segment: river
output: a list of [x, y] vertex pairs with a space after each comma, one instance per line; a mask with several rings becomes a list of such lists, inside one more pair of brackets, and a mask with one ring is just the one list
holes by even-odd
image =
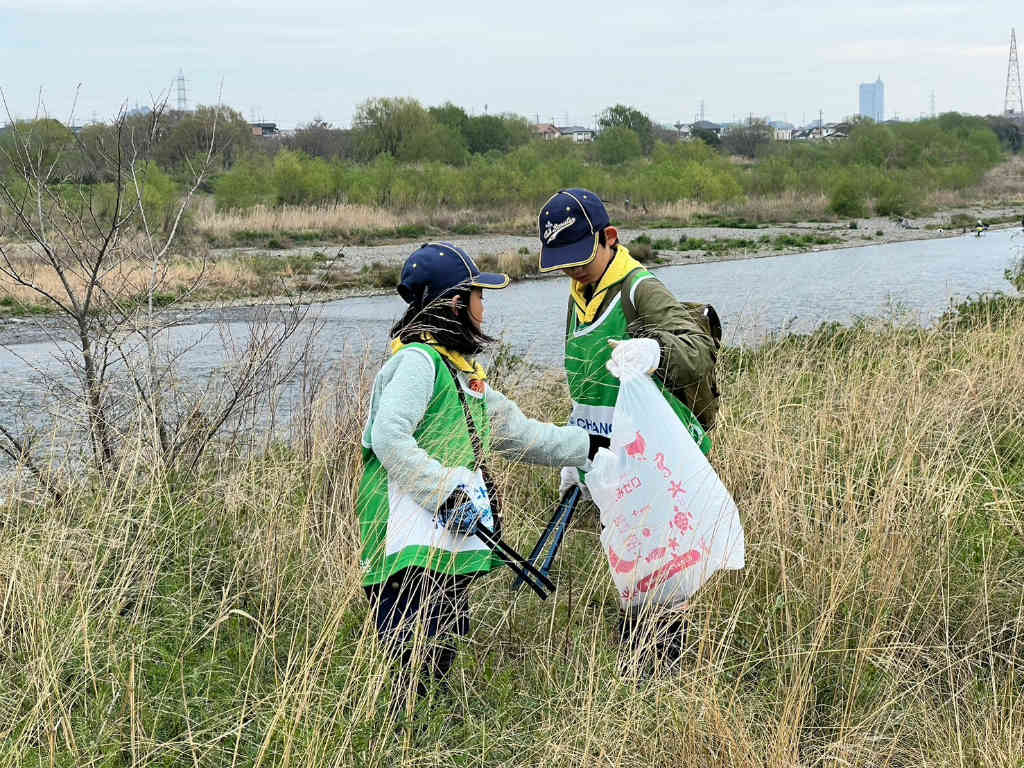
[[[801, 332], [812, 331], [824, 322], [849, 323], [857, 317], [906, 312], [926, 327], [948, 309], [951, 301], [985, 292], [1013, 290], [1003, 277], [1024, 241], [1018, 232], [1004, 230], [983, 235], [810, 252], [773, 257], [668, 267], [656, 270], [657, 276], [681, 299], [713, 303], [723, 321], [725, 344], [755, 345], [768, 335], [786, 330]], [[558, 364], [562, 353], [568, 279], [525, 280], [500, 291], [485, 291], [486, 329], [517, 351], [541, 363]], [[324, 305], [319, 312], [335, 338], [358, 339], [382, 350], [390, 321], [399, 315], [404, 305], [397, 296], [345, 300]]]
[[[936, 320], [955, 300], [985, 292], [1011, 290], [1003, 272], [1019, 254], [1024, 240], [1018, 231], [1002, 230], [979, 237], [968, 236], [811, 252], [765, 258], [658, 268], [657, 275], [679, 298], [713, 303], [723, 321], [725, 344], [754, 346], [768, 335], [784, 331], [807, 332], [830, 320], [847, 324], [859, 316], [905, 314], [925, 327]], [[561, 362], [566, 305], [567, 279], [524, 280], [501, 291], [486, 291], [486, 330], [506, 342], [514, 351], [540, 363], [555, 365]], [[70, 349], [59, 342], [37, 342], [0, 346], [0, 424], [27, 412], [39, 426], [45, 425], [47, 410], [62, 407], [42, 397], [43, 383], [73, 382], [62, 354]], [[314, 307], [309, 315], [324, 323], [317, 339], [318, 359], [327, 364], [358, 352], [385, 355], [388, 328], [404, 307], [397, 295], [340, 300]], [[186, 324], [171, 331], [169, 345], [188, 350], [183, 359], [182, 379], [200, 382], [223, 361], [225, 345], [246, 339], [246, 323], [233, 322], [229, 322]]]

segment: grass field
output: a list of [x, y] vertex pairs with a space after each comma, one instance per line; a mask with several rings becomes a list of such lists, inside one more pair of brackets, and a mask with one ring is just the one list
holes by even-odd
[[[0, 766], [881, 766], [1021, 766], [1024, 749], [1024, 335], [1024, 308], [1008, 300], [975, 306], [966, 320], [932, 331], [867, 326], [778, 339], [755, 351], [729, 350], [723, 364], [724, 403], [712, 458], [739, 505], [747, 539], [747, 568], [717, 577], [695, 598], [683, 664], [647, 677], [615, 645], [617, 606], [591, 513], [578, 520], [559, 559], [557, 595], [543, 604], [530, 593], [511, 595], [505, 572], [484, 577], [473, 587], [473, 630], [453, 671], [450, 693], [436, 691], [407, 710], [391, 710], [394, 678], [376, 645], [359, 581], [358, 527], [353, 510], [361, 432], [373, 368], [353, 366], [327, 380], [296, 421], [293, 436], [246, 455], [221, 455], [194, 478], [157, 472], [144, 449], [125, 446], [128, 459], [119, 475], [83, 483], [60, 507], [11, 488], [0, 520]], [[552, 509], [558, 472], [502, 462], [496, 472], [505, 491], [508, 538], [526, 550]], [[564, 418], [566, 397], [562, 378], [502, 363], [493, 380], [535, 417]]]

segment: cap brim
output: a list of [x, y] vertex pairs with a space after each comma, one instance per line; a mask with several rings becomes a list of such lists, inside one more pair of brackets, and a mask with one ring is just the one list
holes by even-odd
[[595, 233], [592, 237], [586, 237], [572, 244], [559, 247], [550, 247], [542, 246], [539, 261], [539, 271], [543, 273], [556, 270], [582, 266], [593, 260], [596, 255], [598, 244], [598, 234]]
[[488, 273], [482, 272], [475, 276], [470, 284], [472, 287], [492, 289], [499, 289], [507, 287], [511, 281], [509, 275], [498, 273]]

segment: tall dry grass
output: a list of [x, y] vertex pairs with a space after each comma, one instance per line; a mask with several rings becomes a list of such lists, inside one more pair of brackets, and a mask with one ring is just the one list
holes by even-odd
[[831, 218], [828, 209], [828, 196], [791, 190], [779, 194], [768, 196], [750, 196], [734, 202], [711, 204], [690, 200], [682, 200], [669, 203], [654, 204], [648, 207], [646, 212], [636, 210], [617, 212], [616, 219], [627, 223], [635, 218], [651, 218], [677, 221], [688, 224], [712, 217], [737, 218], [758, 222], [793, 222]]
[[1008, 205], [1019, 204], [1024, 198], [1024, 159], [1017, 155], [1010, 155], [1007, 160], [988, 171], [978, 185], [965, 190], [936, 190], [928, 194], [925, 204], [930, 208], [941, 210], [967, 206], [990, 205]]
[[[353, 508], [360, 464], [359, 441], [374, 365], [353, 365], [312, 392], [292, 438], [251, 459], [222, 457], [197, 482], [154, 476], [143, 463], [100, 485], [83, 485], [76, 498], [60, 508], [23, 501], [2, 507], [0, 538], [0, 765], [579, 766], [1019, 766], [1024, 750], [1024, 345], [1024, 311], [1017, 307], [995, 321], [947, 331], [836, 329], [728, 355], [723, 373], [724, 403], [712, 458], [739, 504], [747, 538], [747, 569], [718, 577], [694, 599], [684, 663], [650, 677], [618, 654], [614, 638], [617, 607], [592, 515], [579, 518], [560, 557], [557, 595], [543, 604], [530, 593], [510, 594], [504, 572], [480, 579], [473, 588], [473, 631], [452, 673], [451, 690], [394, 712], [393, 676], [376, 646], [359, 582], [358, 527]], [[551, 509], [557, 473], [505, 462], [499, 466], [509, 540], [526, 550]], [[564, 417], [564, 380], [519, 368], [494, 378], [535, 417]]]
[[[211, 297], [257, 294], [268, 289], [268, 280], [255, 269], [252, 259], [239, 258], [210, 261], [200, 256], [176, 256], [158, 269], [159, 280], [157, 290], [163, 296], [175, 296], [195, 292], [198, 297]], [[33, 286], [57, 298], [66, 295], [64, 284], [56, 271], [33, 254], [30, 247], [22, 247], [10, 260], [12, 265], [32, 286], [27, 286], [0, 273], [0, 301], [8, 297], [20, 307], [54, 309], [52, 303]], [[148, 291], [152, 274], [152, 264], [135, 259], [118, 261], [103, 279], [108, 293], [97, 299], [102, 302], [108, 299], [125, 302], [143, 297]], [[89, 282], [88, 276], [79, 269], [70, 269], [64, 277], [72, 291], [82, 294]]]
[[207, 237], [216, 240], [229, 240], [238, 233], [270, 235], [300, 233], [329, 233], [339, 235], [357, 235], [399, 233], [411, 229], [442, 232], [461, 231], [468, 233], [488, 231], [518, 231], [534, 225], [535, 211], [515, 206], [491, 210], [447, 209], [429, 210], [407, 209], [403, 210], [343, 203], [304, 206], [256, 207], [238, 211], [218, 211], [207, 201], [198, 208], [195, 217], [196, 229]]

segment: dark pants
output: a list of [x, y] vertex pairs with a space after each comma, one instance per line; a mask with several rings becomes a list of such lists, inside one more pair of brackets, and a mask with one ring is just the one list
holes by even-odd
[[619, 627], [619, 635], [622, 646], [633, 656], [645, 666], [653, 664], [655, 667], [675, 663], [680, 657], [685, 643], [688, 626], [688, 620], [684, 612], [655, 609], [653, 610], [626, 609], [621, 613]]
[[379, 637], [390, 656], [400, 664], [406, 685], [414, 675], [417, 680], [417, 693], [424, 695], [430, 682], [442, 682], [456, 659], [456, 637], [468, 635], [469, 629], [468, 587], [472, 577], [467, 575], [452, 576], [417, 567], [409, 567], [393, 575], [383, 583], [365, 587]]

